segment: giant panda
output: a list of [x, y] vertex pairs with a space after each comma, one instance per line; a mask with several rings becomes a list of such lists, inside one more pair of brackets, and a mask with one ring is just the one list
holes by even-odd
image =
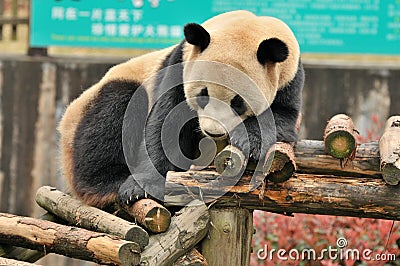
[[[99, 82], [85, 91], [68, 106], [59, 125], [62, 171], [68, 182], [73, 193], [87, 204], [104, 208], [117, 202], [128, 205], [143, 197], [154, 197], [162, 200], [164, 181], [155, 178], [148, 165], [165, 177], [167, 171], [186, 170], [190, 165], [176, 165], [173, 161], [174, 154], [167, 154], [162, 143], [162, 130], [170, 113], [179, 105], [174, 119], [168, 119], [172, 126], [180, 113], [190, 114], [191, 119], [178, 129], [178, 147], [187, 158], [196, 159], [199, 154], [199, 143], [205, 138], [216, 140], [222, 139], [244, 151], [248, 157], [258, 160], [264, 157], [267, 150], [276, 141], [293, 142], [297, 140], [296, 123], [301, 107], [301, 96], [304, 80], [304, 73], [300, 57], [299, 45], [293, 33], [285, 23], [276, 18], [256, 15], [247, 11], [232, 11], [215, 16], [202, 24], [190, 23], [184, 27], [184, 40], [175, 46], [143, 55], [112, 67]], [[127, 109], [137, 110], [127, 115]], [[245, 78], [235, 78], [241, 73]], [[126, 123], [128, 130], [123, 133]], [[272, 122], [274, 130], [269, 129]], [[129, 142], [124, 147], [123, 142]]]

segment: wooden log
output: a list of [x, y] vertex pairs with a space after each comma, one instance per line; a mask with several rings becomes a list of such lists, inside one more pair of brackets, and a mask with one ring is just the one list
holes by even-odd
[[[25, 248], [6, 245], [0, 245], [0, 257], [2, 257], [19, 261], [23, 261], [31, 263], [33, 263], [45, 256], [44, 252], [39, 251], [37, 250], [33, 250]], [[2, 265], [1, 262], [0, 265]]]
[[231, 145], [227, 145], [221, 152], [217, 154], [214, 160], [214, 164], [216, 168], [217, 172], [219, 172], [222, 176], [227, 177], [235, 177], [243, 173], [246, 166], [247, 162], [246, 158], [242, 151]]
[[266, 175], [268, 180], [277, 183], [283, 182], [289, 179], [293, 174], [297, 167], [294, 158], [294, 152], [293, 145], [288, 143], [278, 142], [272, 146], [268, 152], [266, 157], [266, 161], [264, 165], [264, 171]]
[[386, 123], [384, 132], [379, 142], [380, 154], [381, 158], [380, 163], [381, 168], [383, 177], [387, 184], [391, 185], [395, 185], [399, 184], [400, 178], [400, 116], [393, 116], [388, 119]]
[[179, 258], [173, 265], [174, 266], [208, 266], [208, 264], [205, 258], [204, 257], [197, 249], [193, 248], [191, 251], [184, 255]]
[[38, 266], [38, 264], [33, 264], [26, 262], [15, 260], [11, 259], [3, 258], [0, 257], [0, 265], [3, 266], [7, 265], [8, 266]]
[[171, 221], [171, 213], [163, 206], [155, 201], [151, 199], [142, 199], [132, 204], [134, 205], [124, 207], [124, 209], [127, 213], [133, 217], [142, 225], [150, 231], [154, 233], [160, 233], [164, 232], [169, 228]]
[[301, 140], [295, 144], [295, 160], [298, 168], [297, 172], [301, 173], [318, 174], [325, 174], [341, 176], [369, 177], [376, 178], [381, 178], [379, 150], [379, 146], [377, 142], [373, 142], [360, 144], [356, 151], [354, 160], [350, 163], [342, 167], [336, 158], [334, 158], [326, 153], [323, 142], [314, 140]]
[[138, 243], [142, 250], [148, 244], [149, 238], [148, 233], [139, 226], [96, 208], [84, 204], [78, 200], [50, 186], [45, 186], [38, 189], [36, 195], [36, 201], [38, 205], [50, 212], [74, 225], [93, 231], [106, 233], [120, 237], [124, 239]]
[[93, 261], [101, 264], [134, 265], [138, 264], [140, 260], [140, 248], [138, 244], [115, 237], [107, 234], [94, 232], [79, 228], [62, 225], [47, 221], [40, 220], [28, 217], [23, 217], [10, 214], [0, 213], [0, 243], [13, 245], [43, 251], [47, 253], [55, 253], [75, 258]]
[[297, 174], [284, 183], [269, 183], [263, 195], [264, 203], [259, 200], [260, 189], [250, 190], [249, 184], [252, 177], [246, 173], [234, 187], [210, 186], [210, 180], [217, 178], [219, 174], [214, 171], [207, 171], [195, 172], [169, 172], [166, 179], [165, 200], [166, 205], [179, 205], [197, 198], [201, 198], [205, 201], [215, 201], [213, 206], [220, 207], [238, 207], [282, 213], [297, 213], [318, 214], [400, 220], [400, 190], [393, 186], [387, 186], [382, 178], [342, 177], [329, 175]]
[[206, 236], [209, 226], [210, 217], [208, 209], [204, 202], [197, 200], [191, 202], [186, 206], [172, 218], [171, 225], [168, 230], [164, 233], [153, 235], [150, 238], [150, 242], [142, 254], [141, 261], [141, 265], [151, 266], [166, 265], [170, 265], [176, 261], [181, 256], [185, 254], [189, 251]]
[[[31, 263], [33, 263], [47, 255], [43, 252], [38, 250], [33, 250], [25, 248], [12, 246], [8, 245], [0, 245], [0, 257], [2, 257], [19, 261], [23, 261]], [[40, 217], [38, 218], [41, 220], [51, 221], [56, 223], [63, 224], [67, 223], [63, 220], [50, 213], [46, 213]]]
[[249, 266], [250, 264], [251, 244], [253, 232], [253, 220], [252, 211], [241, 208], [210, 208], [210, 214], [212, 227], [210, 227], [209, 236], [202, 241], [202, 252], [207, 261], [211, 265], [234, 265]]
[[324, 140], [326, 151], [331, 155], [336, 158], [341, 159], [350, 158], [354, 152], [357, 146], [356, 139], [354, 135], [355, 131], [354, 125], [352, 119], [344, 114], [339, 114], [332, 117], [328, 122], [324, 132]]

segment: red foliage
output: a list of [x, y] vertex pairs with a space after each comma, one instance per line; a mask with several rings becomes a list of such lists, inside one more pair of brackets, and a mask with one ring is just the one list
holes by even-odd
[[[312, 215], [298, 214], [294, 217], [289, 217], [281, 215], [256, 211], [254, 214], [254, 223], [256, 230], [256, 234], [254, 237], [254, 251], [251, 258], [251, 265], [354, 265], [355, 259], [351, 258], [347, 259], [343, 256], [343, 260], [330, 258], [325, 251], [323, 258], [309, 261], [292, 260], [288, 257], [288, 253], [293, 249], [297, 250], [300, 254], [305, 249], [313, 249], [316, 253], [316, 258], [320, 256], [323, 249], [333, 248], [337, 249], [337, 240], [342, 237], [346, 238], [348, 245], [343, 249], [342, 254], [345, 254], [346, 250], [353, 249], [357, 249], [360, 253], [360, 259], [367, 265], [383, 265], [389, 260], [381, 261], [368, 261], [362, 257], [362, 252], [368, 249], [372, 250], [371, 257], [385, 252], [399, 256], [400, 252], [396, 244], [396, 240], [400, 238], [400, 223], [395, 223], [389, 239], [389, 233], [393, 223], [392, 221], [373, 219], [366, 219], [347, 217], [343, 217]], [[285, 249], [287, 261], [279, 260], [275, 252], [272, 261], [267, 258], [261, 260], [257, 258], [257, 254], [260, 249], [267, 245], [269, 252], [273, 249]]]
[[373, 124], [374, 125], [365, 131], [367, 132], [363, 135], [357, 135], [357, 139], [358, 143], [364, 143], [373, 141], [377, 141], [379, 140], [382, 133], [385, 122], [383, 121], [379, 121], [379, 117], [376, 115], [372, 115], [370, 118]]

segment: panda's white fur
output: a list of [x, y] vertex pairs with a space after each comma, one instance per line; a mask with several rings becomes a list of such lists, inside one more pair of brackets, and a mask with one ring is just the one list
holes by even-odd
[[[62, 165], [63, 173], [66, 177], [74, 194], [89, 204], [104, 207], [118, 200], [122, 203], [131, 203], [136, 199], [144, 196], [144, 191], [135, 181], [135, 172], [129, 172], [123, 157], [120, 132], [123, 115], [129, 98], [140, 85], [144, 83], [149, 105], [154, 108], [149, 113], [149, 124], [145, 128], [155, 128], [148, 142], [148, 151], [158, 171], [164, 175], [166, 171], [181, 169], [170, 163], [164, 154], [159, 154], [159, 126], [172, 106], [171, 102], [187, 101], [187, 109], [195, 110], [199, 119], [191, 125], [182, 144], [193, 156], [197, 151], [190, 150], [203, 136], [199, 131], [213, 135], [216, 139], [225, 137], [232, 132], [231, 143], [247, 150], [258, 159], [266, 150], [259, 147], [261, 141], [254, 117], [261, 117], [270, 109], [274, 115], [277, 131], [277, 139], [281, 141], [293, 141], [297, 136], [294, 129], [301, 103], [301, 92], [304, 77], [300, 57], [300, 49], [294, 35], [287, 25], [275, 18], [257, 16], [247, 11], [234, 11], [219, 15], [206, 21], [201, 25], [187, 26], [186, 40], [175, 46], [134, 58], [111, 68], [99, 82], [88, 89], [69, 105], [60, 123]], [[177, 63], [183, 63], [182, 79], [184, 85], [164, 95], [160, 95], [160, 78], [151, 78], [160, 74], [160, 69]], [[279, 39], [277, 53], [283, 53], [276, 59], [271, 59], [261, 50], [261, 42]], [[242, 133], [235, 133], [235, 129], [243, 120], [249, 133], [250, 144], [244, 143], [240, 137]], [[207, 104], [200, 109], [197, 99], [203, 88], [207, 94]], [[241, 96], [240, 114], [233, 112], [232, 103], [237, 95]], [[273, 138], [271, 136], [265, 145], [270, 146]], [[199, 32], [209, 36], [202, 37], [195, 36]], [[149, 178], [148, 183], [155, 183]], [[209, 79], [214, 75], [219, 77]], [[227, 66], [221, 68], [219, 64]]]

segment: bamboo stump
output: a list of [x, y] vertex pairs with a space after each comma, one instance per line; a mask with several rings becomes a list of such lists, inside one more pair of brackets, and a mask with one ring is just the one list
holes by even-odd
[[343, 159], [350, 158], [355, 151], [357, 145], [356, 140], [354, 134], [356, 132], [354, 126], [353, 122], [351, 118], [344, 114], [339, 114], [332, 117], [328, 122], [324, 132], [324, 140], [326, 151], [332, 156], [339, 159]]
[[387, 121], [385, 127], [384, 133], [381, 138], [379, 142], [380, 153], [381, 159], [381, 168], [383, 177], [387, 184], [391, 185], [395, 185], [399, 184], [400, 178], [400, 116], [391, 116]]
[[210, 227], [209, 236], [202, 241], [202, 252], [208, 263], [214, 266], [235, 265], [250, 266], [251, 243], [253, 232], [253, 216], [251, 210], [240, 208], [225, 208], [223, 209], [217, 208], [210, 209], [210, 214], [212, 226]]
[[163, 206], [155, 201], [151, 199], [142, 199], [129, 206], [124, 208], [126, 212], [136, 219], [140, 224], [150, 231], [154, 233], [160, 233], [164, 232], [169, 228], [171, 221], [171, 213]]

